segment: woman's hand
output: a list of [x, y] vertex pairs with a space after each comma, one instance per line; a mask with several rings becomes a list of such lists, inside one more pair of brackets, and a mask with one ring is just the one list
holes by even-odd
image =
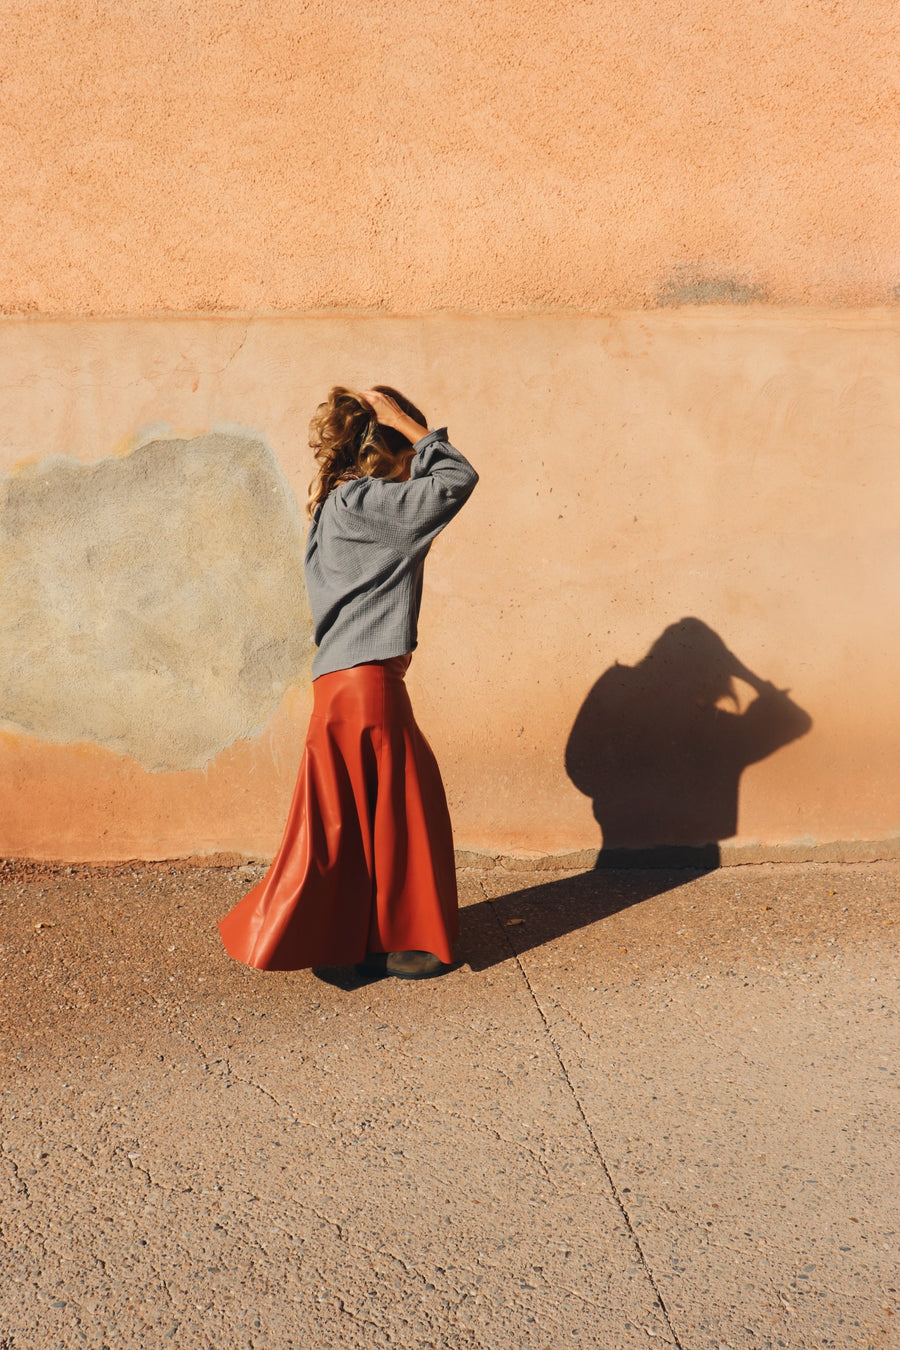
[[402, 419], [405, 415], [392, 397], [374, 389], [362, 390], [362, 396], [372, 407], [376, 415], [379, 424], [399, 429], [398, 419]]
[[427, 433], [427, 429], [406, 414], [399, 406], [393, 398], [377, 390], [372, 389], [362, 391], [362, 398], [372, 406], [379, 424], [396, 430], [414, 443]]

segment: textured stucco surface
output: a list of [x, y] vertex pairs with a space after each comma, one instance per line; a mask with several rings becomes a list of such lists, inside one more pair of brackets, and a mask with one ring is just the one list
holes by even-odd
[[0, 622], [6, 638], [0, 648], [0, 716], [8, 725], [49, 743], [90, 741], [136, 759], [143, 768], [155, 771], [201, 767], [236, 740], [260, 732], [291, 685], [307, 678], [312, 642], [301, 560], [303, 529], [298, 505], [271, 451], [260, 440], [246, 435], [216, 433], [191, 439], [155, 440], [125, 456], [85, 465], [64, 457], [42, 460], [0, 480]]
[[0, 222], [0, 308], [7, 313], [81, 314], [370, 308], [383, 311], [596, 309], [713, 300], [851, 304], [892, 302], [900, 285], [897, 154], [900, 51], [893, 0], [784, 5], [778, 0], [639, 0], [620, 6], [593, 0], [524, 0], [487, 6], [474, 0], [369, 0], [364, 4], [285, 0], [143, 0], [126, 4], [4, 0], [0, 8]]
[[[680, 683], [683, 705], [652, 695], [669, 684], [635, 679], [663, 633], [687, 618], [699, 620], [751, 675], [789, 691], [796, 718], [779, 737], [754, 741], [728, 802], [706, 816], [707, 835], [719, 845], [727, 811], [736, 810], [738, 846], [751, 849], [893, 839], [900, 835], [900, 721], [897, 716], [900, 508], [896, 447], [900, 426], [900, 326], [891, 311], [806, 311], [712, 306], [593, 318], [574, 317], [53, 322], [8, 320], [0, 326], [0, 467], [16, 481], [35, 462], [64, 453], [90, 467], [97, 447], [119, 447], [125, 464], [136, 439], [182, 438], [234, 426], [257, 428], [301, 502], [312, 471], [306, 431], [311, 410], [335, 379], [362, 386], [380, 377], [403, 387], [473, 460], [482, 479], [470, 503], [438, 542], [428, 563], [420, 639], [409, 677], [414, 706], [444, 770], [459, 845], [496, 851], [596, 849], [601, 842], [598, 795], [581, 791], [566, 773], [566, 750], [585, 700], [604, 677], [634, 684], [626, 733], [652, 751], [670, 730], [690, 726], [691, 698], [709, 699], [710, 659], [695, 645]], [[265, 856], [277, 847], [308, 716], [308, 690], [302, 674], [259, 736], [234, 741], [202, 769], [146, 774], [135, 761], [95, 743], [50, 744], [7, 725], [0, 738], [1, 852], [51, 857], [173, 856], [222, 850]], [[754, 690], [741, 678], [720, 705], [725, 727], [754, 707]], [[131, 703], [132, 735], [152, 735], [158, 704], [142, 696]], [[197, 632], [196, 678], [206, 680], [210, 632]], [[700, 788], [713, 786], [718, 758], [699, 762]], [[190, 612], [176, 595], [168, 612], [175, 629]], [[601, 756], [586, 733], [579, 757]], [[248, 546], [232, 529], [229, 548]]]

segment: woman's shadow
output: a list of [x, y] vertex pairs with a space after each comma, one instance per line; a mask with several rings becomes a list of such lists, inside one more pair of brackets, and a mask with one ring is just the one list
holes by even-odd
[[[667, 627], [636, 666], [613, 665], [599, 677], [577, 714], [565, 751], [565, 767], [573, 785], [590, 798], [603, 841], [593, 872], [516, 891], [463, 910], [463, 957], [476, 971], [540, 945], [684, 883], [687, 868], [695, 873], [713, 870], [720, 863], [720, 842], [737, 833], [740, 777], [745, 769], [810, 731], [812, 720], [788, 695], [748, 669], [710, 627], [697, 618], [685, 618]], [[734, 681], [746, 684], [755, 696], [742, 708]]]

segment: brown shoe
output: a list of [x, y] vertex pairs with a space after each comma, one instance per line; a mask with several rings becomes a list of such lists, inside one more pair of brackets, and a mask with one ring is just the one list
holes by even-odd
[[386, 974], [403, 979], [423, 979], [440, 975], [448, 969], [435, 954], [424, 951], [408, 951], [404, 952], [392, 952], [387, 957]]

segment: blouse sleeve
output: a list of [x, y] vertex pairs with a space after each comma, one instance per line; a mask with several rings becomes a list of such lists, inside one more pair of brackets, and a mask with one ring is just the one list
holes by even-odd
[[446, 427], [429, 432], [415, 444], [409, 480], [401, 483], [371, 478], [356, 480], [353, 507], [366, 515], [374, 532], [385, 542], [408, 548], [412, 545], [429, 543], [464, 505], [478, 481], [478, 474], [461, 453], [448, 442]]

